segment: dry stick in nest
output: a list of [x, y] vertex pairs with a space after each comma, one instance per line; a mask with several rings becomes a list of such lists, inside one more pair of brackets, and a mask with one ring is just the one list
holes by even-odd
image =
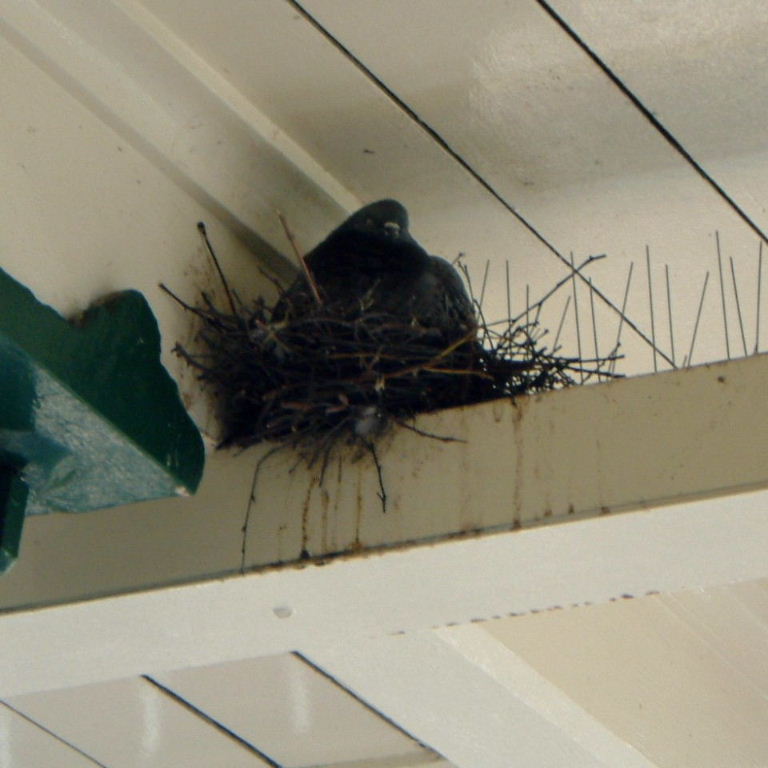
[[226, 294], [233, 317], [238, 315], [233, 298], [217, 257], [209, 240], [204, 222], [200, 221], [197, 225], [198, 230], [202, 238], [208, 253], [217, 271]]
[[517, 323], [534, 308], [540, 309], [549, 298], [562, 287], [573, 279], [576, 274], [580, 275], [588, 266], [594, 262], [605, 258], [607, 254], [599, 254], [595, 255], [591, 255], [577, 266], [572, 266], [572, 272], [560, 280], [536, 302], [526, 308], [526, 310], [513, 317], [500, 321], [502, 323], [507, 323], [511, 326]]
[[299, 262], [312, 292], [314, 299], [319, 307], [323, 304], [316, 281], [310, 267], [303, 254], [299, 250], [293, 234], [288, 225], [287, 221], [282, 213], [278, 211], [277, 214], [295, 256]]

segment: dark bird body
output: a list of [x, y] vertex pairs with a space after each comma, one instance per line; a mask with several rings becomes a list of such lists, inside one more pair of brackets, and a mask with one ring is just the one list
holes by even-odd
[[[477, 326], [473, 307], [459, 274], [451, 264], [440, 257], [430, 255], [409, 235], [407, 210], [396, 200], [383, 200], [365, 206], [347, 219], [305, 257], [305, 263], [314, 281], [324, 309], [348, 317], [365, 313], [387, 315], [409, 324], [439, 331], [441, 336], [454, 340], [469, 334]], [[305, 275], [300, 274], [273, 309], [273, 321], [298, 319], [317, 310], [317, 301]]]

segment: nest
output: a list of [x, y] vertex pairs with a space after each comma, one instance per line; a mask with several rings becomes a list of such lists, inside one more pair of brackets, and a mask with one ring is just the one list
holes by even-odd
[[597, 377], [615, 375], [609, 372], [617, 355], [592, 360], [564, 357], [549, 350], [543, 342], [547, 332], [524, 316], [487, 325], [478, 307], [479, 327], [458, 338], [438, 329], [421, 327], [394, 316], [361, 310], [361, 306], [318, 305], [294, 319], [272, 322], [273, 307], [260, 298], [248, 306], [230, 291], [222, 275], [228, 301], [226, 309], [216, 305], [206, 292], [193, 307], [162, 286], [173, 298], [203, 321], [199, 336], [202, 351], [193, 354], [177, 344], [174, 350], [199, 371], [199, 378], [216, 392], [223, 432], [222, 446], [248, 447], [265, 440], [293, 446], [311, 464], [341, 441], [369, 447], [393, 422], [418, 431], [408, 420], [419, 413], [562, 388]]

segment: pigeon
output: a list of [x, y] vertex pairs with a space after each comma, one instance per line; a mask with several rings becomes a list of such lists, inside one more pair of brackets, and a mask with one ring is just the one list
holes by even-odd
[[[389, 316], [408, 324], [437, 331], [444, 339], [452, 341], [471, 335], [477, 324], [474, 308], [457, 270], [445, 259], [430, 254], [410, 235], [408, 211], [399, 201], [385, 199], [366, 205], [348, 218], [305, 256], [305, 261], [325, 310], [348, 317], [374, 313]], [[318, 302], [304, 272], [293, 282], [273, 308], [272, 322], [298, 319], [317, 311]]]

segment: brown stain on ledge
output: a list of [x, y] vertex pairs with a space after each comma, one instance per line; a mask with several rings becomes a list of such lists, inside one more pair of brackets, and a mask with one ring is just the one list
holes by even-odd
[[495, 423], [501, 423], [503, 419], [505, 410], [508, 407], [513, 404], [506, 400], [493, 400], [491, 406], [492, 417]]
[[313, 475], [308, 484], [306, 493], [302, 507], [301, 528], [301, 547], [302, 559], [306, 560], [311, 556], [308, 554], [309, 532], [309, 522], [312, 493], [314, 488], [318, 481]]
[[525, 452], [522, 424], [527, 404], [531, 401], [524, 397], [511, 400], [508, 405], [512, 410], [512, 417], [513, 437], [515, 448], [515, 455], [513, 501], [513, 530], [522, 527], [523, 499], [523, 459]]

